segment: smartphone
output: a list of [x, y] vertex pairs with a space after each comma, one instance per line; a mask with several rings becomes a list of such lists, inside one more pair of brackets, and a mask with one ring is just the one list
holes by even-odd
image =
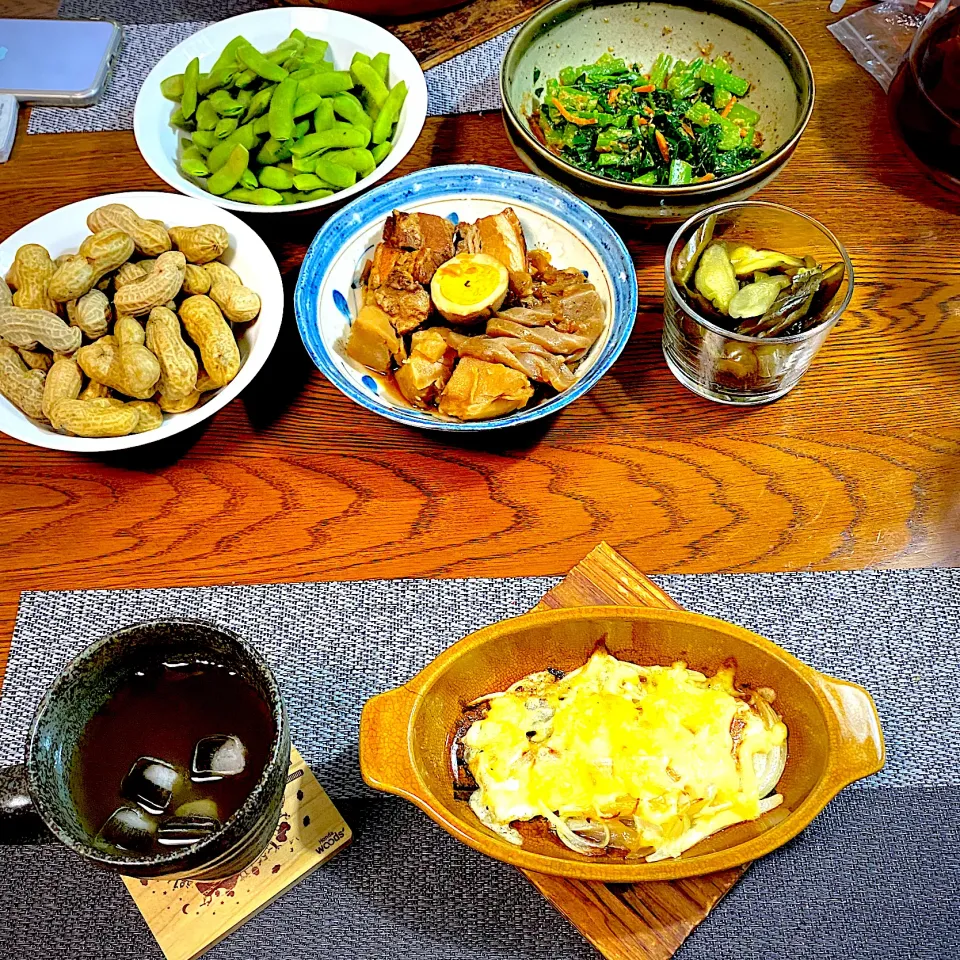
[[60, 20], [0, 19], [0, 93], [10, 93], [21, 102], [42, 105], [86, 106], [95, 103], [101, 96], [120, 48], [122, 32], [117, 22], [106, 20]]

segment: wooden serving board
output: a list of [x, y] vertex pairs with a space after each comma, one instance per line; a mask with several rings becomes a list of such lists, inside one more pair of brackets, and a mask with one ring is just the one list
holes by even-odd
[[[437, 65], [502, 33], [525, 20], [533, 13], [552, 0], [472, 0], [453, 9], [416, 19], [406, 19], [383, 23], [385, 27], [409, 47], [425, 70]], [[284, 3], [306, 6], [324, 6], [323, 0], [283, 0]]]
[[195, 960], [351, 843], [352, 832], [297, 750], [293, 747], [280, 821], [270, 843], [257, 860], [241, 873], [219, 881], [122, 879], [167, 960]]
[[[580, 881], [523, 871], [526, 878], [609, 960], [667, 960], [744, 873], [745, 866], [712, 874], [669, 882], [618, 884]], [[535, 610], [594, 605], [629, 605], [681, 609], [678, 604], [610, 547], [602, 542], [541, 600]]]

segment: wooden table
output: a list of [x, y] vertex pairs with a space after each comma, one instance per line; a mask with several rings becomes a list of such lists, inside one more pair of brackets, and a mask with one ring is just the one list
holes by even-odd
[[[313, 368], [299, 341], [291, 306], [273, 356], [242, 397], [192, 433], [122, 455], [86, 457], [42, 450], [0, 437], [0, 665], [6, 657], [20, 590], [140, 587], [328, 579], [564, 574], [602, 538], [647, 573], [948, 566], [960, 560], [960, 228], [957, 198], [937, 191], [901, 156], [888, 130], [883, 92], [827, 32], [827, 0], [761, 0], [792, 31], [810, 55], [819, 85], [816, 113], [790, 165], [761, 197], [798, 207], [829, 225], [850, 249], [857, 280], [853, 302], [801, 385], [783, 401], [752, 411], [729, 409], [694, 397], [676, 382], [663, 363], [660, 341], [665, 234], [627, 227], [623, 232], [639, 269], [640, 311], [633, 336], [619, 361], [591, 393], [555, 417], [527, 428], [459, 440], [407, 430], [354, 406]], [[27, 136], [23, 122], [13, 157], [0, 170], [2, 236], [70, 201], [119, 190], [166, 189], [140, 158], [131, 132]], [[430, 165], [476, 161], [521, 170], [496, 113], [431, 119], [397, 176]], [[322, 218], [306, 215], [253, 219], [278, 257], [290, 293], [303, 255]], [[5, 0], [6, 10], [24, 16], [24, 5]], [[30, 0], [49, 12], [50, 0]]]

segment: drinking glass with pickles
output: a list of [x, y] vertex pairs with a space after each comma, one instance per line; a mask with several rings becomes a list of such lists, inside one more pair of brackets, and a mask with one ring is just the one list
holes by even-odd
[[776, 204], [754, 202], [728, 204], [702, 212], [681, 227], [667, 251], [663, 348], [668, 365], [682, 383], [701, 396], [727, 403], [755, 404], [778, 399], [795, 386], [849, 301], [852, 288], [852, 266], [843, 247], [826, 228], [802, 214]]

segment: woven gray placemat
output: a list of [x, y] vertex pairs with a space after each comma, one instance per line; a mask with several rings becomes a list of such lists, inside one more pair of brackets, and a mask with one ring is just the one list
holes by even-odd
[[[89, 107], [37, 107], [32, 110], [28, 123], [28, 134], [89, 132], [132, 129], [136, 97], [149, 71], [171, 49], [209, 23], [194, 19], [186, 22], [163, 22], [131, 24], [125, 27], [123, 47], [113, 74], [99, 103]], [[506, 49], [519, 27], [516, 27], [425, 72], [428, 94], [428, 117], [500, 109], [499, 68]]]
[[[540, 578], [502, 580], [384, 581], [125, 591], [87, 591], [23, 594], [0, 705], [0, 762], [16, 760], [30, 716], [45, 686], [72, 655], [97, 636], [134, 620], [172, 613], [213, 618], [243, 633], [262, 650], [278, 676], [290, 714], [294, 740], [355, 830], [355, 845], [213, 950], [211, 960], [250, 960], [258, 957], [378, 960], [586, 960], [597, 955], [513, 870], [462, 847], [407, 803], [370, 792], [360, 781], [356, 752], [358, 715], [366, 697], [403, 682], [454, 639], [482, 625], [528, 610], [556, 580]], [[657, 581], [686, 608], [727, 618], [767, 635], [817, 668], [866, 685], [876, 697], [888, 740], [887, 770], [843, 793], [799, 839], [756, 864], [677, 954], [679, 960], [949, 960], [959, 957], [960, 828], [955, 813], [960, 796], [960, 721], [950, 695], [960, 677], [960, 570], [661, 577]], [[91, 870], [58, 846], [0, 848], [0, 957], [27, 960], [98, 957], [104, 960], [160, 959], [159, 951], [116, 878]]]

